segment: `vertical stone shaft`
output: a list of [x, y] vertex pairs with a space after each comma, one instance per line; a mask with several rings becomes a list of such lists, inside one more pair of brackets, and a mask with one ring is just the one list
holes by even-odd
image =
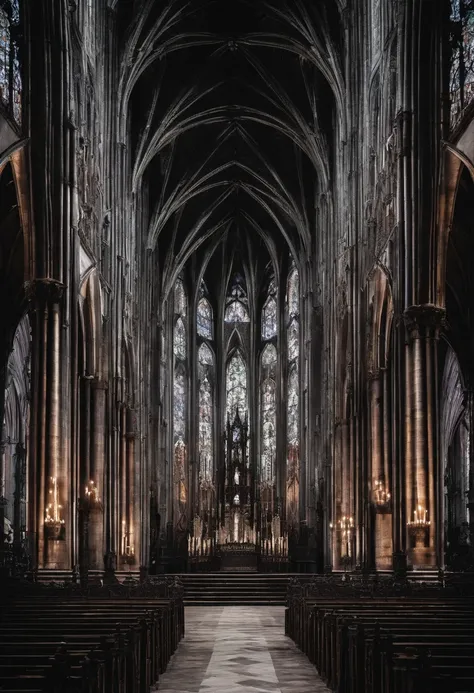
[[406, 369], [406, 481], [407, 513], [409, 522], [417, 518], [426, 511], [429, 524], [424, 554], [412, 552], [412, 562], [419, 566], [421, 561], [427, 565], [434, 565], [442, 559], [437, 555], [439, 548], [436, 538], [443, 529], [437, 525], [440, 516], [437, 490], [440, 483], [438, 471], [438, 461], [434, 458], [437, 450], [438, 426], [437, 401], [437, 342], [440, 330], [444, 323], [445, 310], [431, 305], [419, 305], [408, 308], [404, 315], [408, 340], [406, 354], [407, 358]]
[[[90, 477], [96, 485], [100, 499], [104, 499], [105, 477], [104, 461], [105, 457], [105, 399], [106, 385], [103, 381], [96, 379], [91, 383], [92, 395], [92, 425], [91, 438]], [[105, 552], [104, 537], [104, 515], [101, 507], [96, 507], [91, 513], [89, 524], [89, 553], [90, 569], [95, 570], [101, 570], [104, 566], [103, 561]]]

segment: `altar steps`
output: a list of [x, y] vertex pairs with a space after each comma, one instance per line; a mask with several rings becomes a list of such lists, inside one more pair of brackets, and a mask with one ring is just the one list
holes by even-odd
[[213, 605], [225, 606], [240, 605], [285, 605], [288, 581], [292, 575], [288, 574], [270, 574], [238, 571], [234, 573], [230, 572], [185, 574], [178, 575], [179, 579], [183, 581], [185, 591], [184, 598], [185, 605], [190, 606]]

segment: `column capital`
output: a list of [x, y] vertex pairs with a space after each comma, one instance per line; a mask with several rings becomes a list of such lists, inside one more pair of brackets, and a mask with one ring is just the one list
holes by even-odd
[[403, 316], [407, 333], [411, 339], [430, 338], [438, 338], [440, 333], [445, 326], [446, 322], [446, 312], [444, 308], [430, 304], [424, 304], [411, 306], [405, 310]]
[[41, 305], [56, 304], [60, 303], [64, 293], [65, 285], [60, 281], [50, 278], [38, 278], [25, 283], [25, 291], [28, 301], [32, 303], [36, 302]]

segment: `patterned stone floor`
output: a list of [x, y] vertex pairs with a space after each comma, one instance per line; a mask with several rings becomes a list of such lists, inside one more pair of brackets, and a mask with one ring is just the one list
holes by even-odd
[[284, 607], [258, 607], [237, 606], [233, 607], [186, 607], [186, 633], [166, 672], [159, 680], [158, 693], [325, 693], [330, 691], [324, 684], [309, 661], [284, 634]]

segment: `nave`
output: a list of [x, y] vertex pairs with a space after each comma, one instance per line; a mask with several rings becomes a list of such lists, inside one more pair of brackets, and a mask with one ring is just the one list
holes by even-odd
[[185, 607], [186, 633], [171, 661], [156, 690], [160, 693], [264, 693], [325, 693], [329, 691], [310, 662], [284, 633], [284, 607], [266, 606], [253, 607], [245, 606], [229, 606], [225, 607]]

